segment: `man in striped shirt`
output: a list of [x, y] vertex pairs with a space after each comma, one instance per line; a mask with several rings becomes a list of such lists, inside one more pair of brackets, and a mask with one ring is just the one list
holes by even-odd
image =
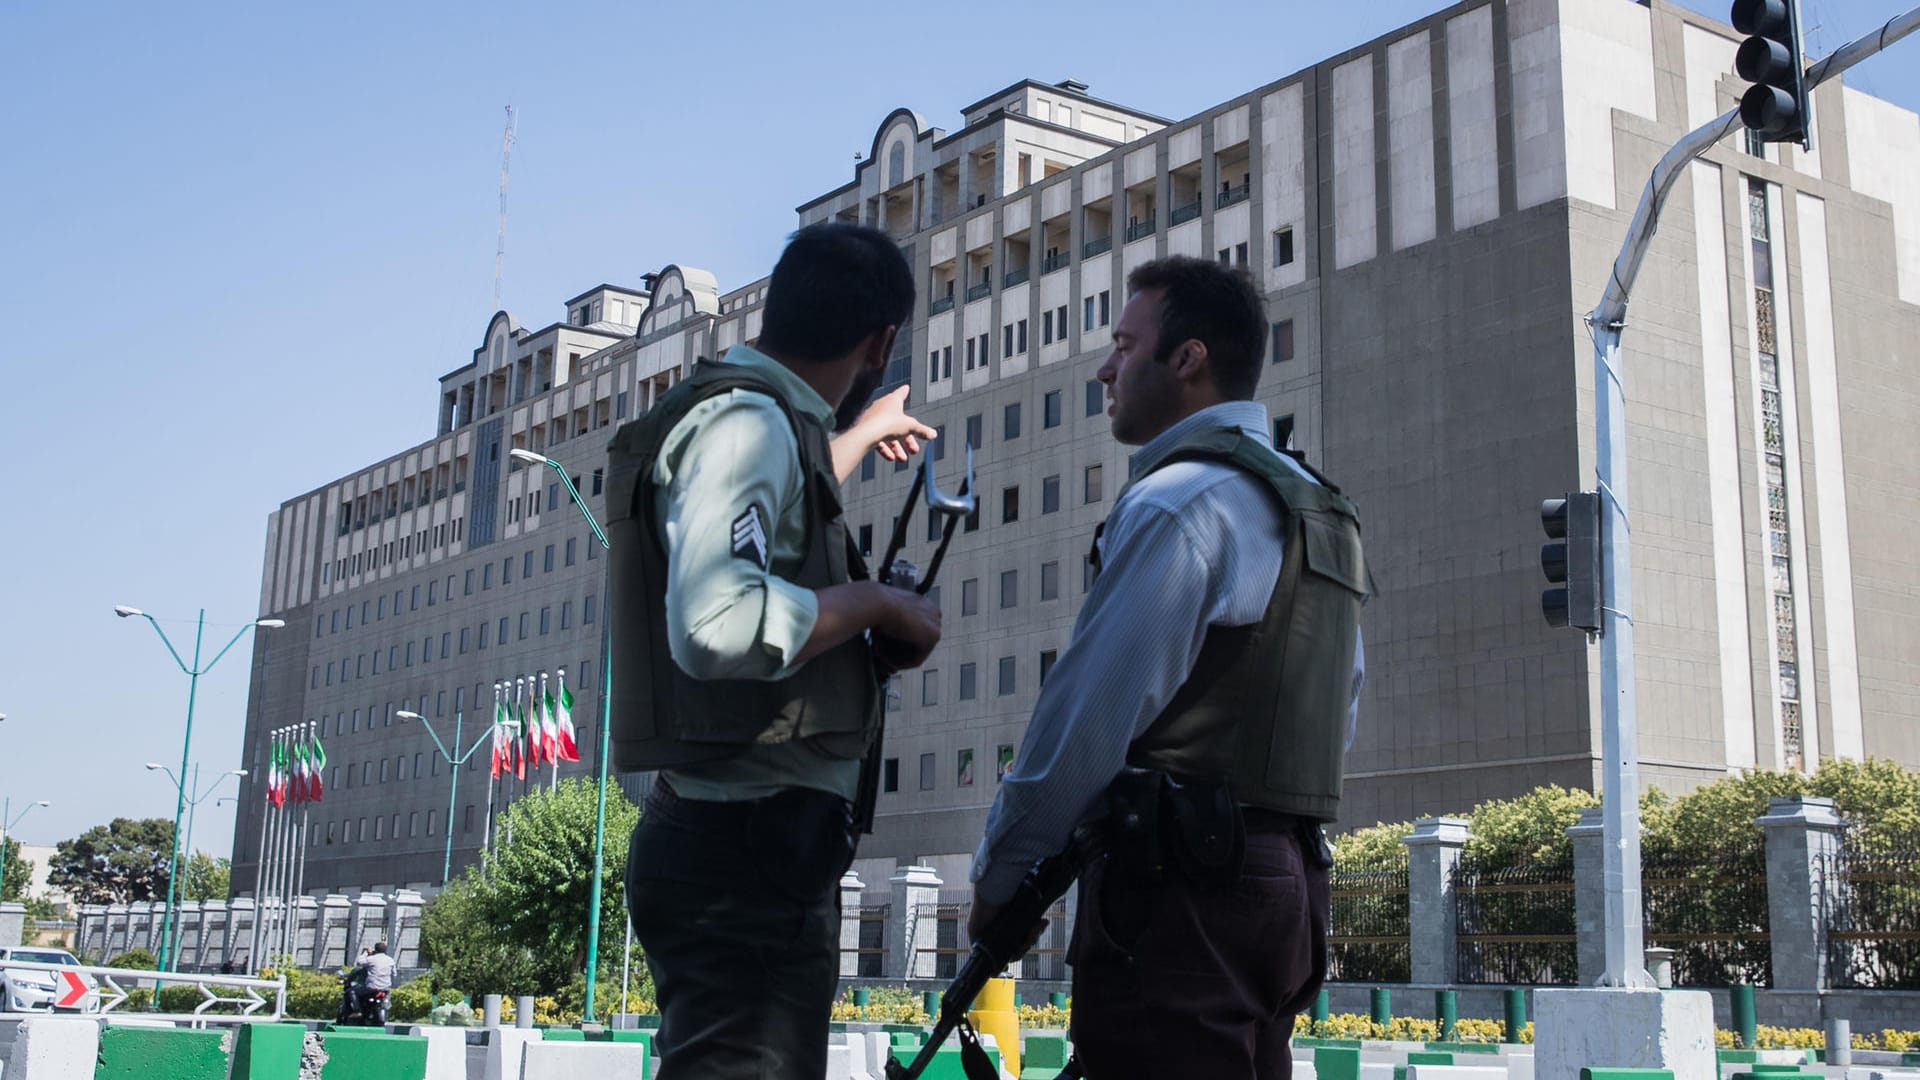
[[1075, 1050], [1090, 1076], [1289, 1076], [1291, 1023], [1322, 981], [1330, 894], [1321, 822], [1332, 820], [1364, 668], [1357, 612], [1370, 587], [1351, 504], [1304, 465], [1272, 448], [1266, 409], [1252, 400], [1269, 331], [1261, 300], [1247, 275], [1201, 259], [1169, 258], [1135, 269], [1110, 356], [1100, 369], [1115, 438], [1134, 447], [1128, 481], [1095, 544], [1099, 573], [1077, 620], [1071, 641], [1042, 690], [1016, 764], [1001, 786], [973, 865], [975, 937], [1036, 861], [1063, 851], [1075, 826], [1106, 817], [1109, 785], [1132, 765], [1175, 778], [1177, 791], [1216, 785], [1241, 840], [1221, 874], [1191, 872], [1192, 852], [1163, 851], [1144, 867], [1115, 850], [1084, 872], [1073, 945]]

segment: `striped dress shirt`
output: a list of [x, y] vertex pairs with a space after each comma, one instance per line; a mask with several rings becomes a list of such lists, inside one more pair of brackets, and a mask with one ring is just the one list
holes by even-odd
[[[1099, 542], [1102, 568], [1076, 620], [1071, 642], [1047, 677], [1014, 767], [996, 797], [970, 875], [983, 902], [1005, 903], [1034, 862], [1063, 850], [1074, 827], [1103, 813], [1102, 793], [1124, 766], [1128, 745], [1147, 730], [1190, 675], [1209, 627], [1253, 625], [1263, 618], [1285, 556], [1277, 504], [1263, 482], [1238, 468], [1213, 462], [1183, 461], [1153, 469], [1187, 435], [1205, 428], [1236, 427], [1269, 448], [1267, 409], [1254, 401], [1232, 401], [1205, 409], [1181, 420], [1130, 457], [1130, 485], [1116, 503]], [[1364, 669], [1363, 652], [1356, 648], [1346, 739], [1351, 745]], [[1304, 478], [1306, 471], [1281, 454]]]

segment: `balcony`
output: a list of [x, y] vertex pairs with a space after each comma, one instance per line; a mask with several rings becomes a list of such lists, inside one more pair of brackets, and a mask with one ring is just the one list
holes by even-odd
[[928, 308], [929, 316], [952, 310], [955, 305], [955, 301], [953, 295], [945, 295], [931, 301]]
[[1202, 212], [1202, 201], [1197, 198], [1192, 202], [1172, 209], [1169, 216], [1169, 228], [1177, 226], [1185, 222], [1198, 218]]
[[1156, 232], [1156, 220], [1150, 216], [1147, 220], [1135, 222], [1127, 226], [1125, 232], [1125, 240], [1129, 243], [1150, 236]]
[[1003, 278], [1003, 287], [1010, 287], [1029, 281], [1029, 271], [1025, 266], [1008, 271]]
[[985, 298], [991, 295], [992, 289], [990, 282], [980, 282], [970, 286], [967, 292], [967, 301], [971, 302]]
[[1043, 257], [1042, 266], [1042, 273], [1046, 274], [1067, 266], [1071, 260], [1068, 252], [1054, 252]]
[[1216, 195], [1216, 209], [1224, 208], [1247, 199], [1250, 193], [1250, 181], [1225, 188]]
[[1089, 258], [1110, 251], [1112, 247], [1112, 237], [1110, 235], [1086, 242], [1083, 248], [1083, 256]]

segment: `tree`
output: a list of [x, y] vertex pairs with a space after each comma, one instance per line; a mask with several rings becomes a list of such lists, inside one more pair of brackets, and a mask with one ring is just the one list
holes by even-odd
[[0, 842], [0, 902], [17, 902], [25, 896], [30, 881], [31, 867], [20, 854], [21, 845], [10, 837]]
[[49, 872], [48, 884], [66, 891], [76, 903], [119, 903], [166, 898], [174, 832], [172, 823], [164, 819], [115, 819], [108, 825], [93, 827], [74, 839], [59, 841]]
[[198, 901], [228, 899], [230, 892], [230, 859], [226, 857], [214, 857], [197, 851], [189, 857], [185, 870], [182, 899]]

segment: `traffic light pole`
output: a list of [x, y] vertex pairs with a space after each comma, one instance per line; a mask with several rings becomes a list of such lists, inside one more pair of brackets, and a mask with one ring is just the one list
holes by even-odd
[[[1643, 263], [1667, 197], [1688, 166], [1718, 142], [1743, 127], [1738, 107], [1682, 137], [1655, 166], [1635, 213], [1600, 302], [1586, 320], [1593, 338], [1596, 411], [1596, 479], [1601, 498], [1602, 630], [1600, 645], [1603, 772], [1603, 852], [1605, 970], [1600, 986], [1652, 987], [1653, 981], [1645, 969], [1639, 848], [1637, 715], [1635, 703], [1626, 448], [1621, 341], [1629, 294]], [[1805, 81], [1809, 90], [1920, 28], [1920, 6], [1892, 19], [1876, 32], [1854, 40], [1806, 70]]]

